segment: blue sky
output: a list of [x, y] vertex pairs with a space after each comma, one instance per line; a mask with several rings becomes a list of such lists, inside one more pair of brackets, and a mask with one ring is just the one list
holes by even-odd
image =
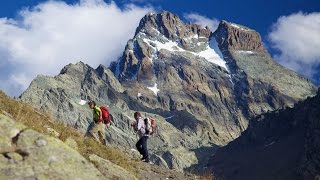
[[[259, 32], [267, 49], [276, 60], [283, 65], [300, 73], [319, 84], [320, 44], [320, 0], [271, 0], [267, 1], [251, 0], [244, 1], [234, 0], [225, 1], [203, 0], [120, 0], [115, 1], [89, 0], [78, 1], [74, 0], [55, 1], [35, 0], [1, 0], [0, 6], [0, 79], [3, 83], [0, 88], [10, 95], [19, 95], [37, 74], [56, 75], [64, 65], [81, 60], [94, 67], [101, 63], [107, 65], [121, 54], [128, 39], [132, 37], [135, 29], [142, 16], [148, 12], [167, 10], [179, 15], [184, 21], [190, 21], [215, 28], [220, 20], [226, 20], [247, 26]], [[85, 21], [86, 27], [82, 27]]]

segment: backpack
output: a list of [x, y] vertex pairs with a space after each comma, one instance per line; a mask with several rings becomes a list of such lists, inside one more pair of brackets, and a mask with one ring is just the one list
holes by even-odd
[[113, 122], [113, 117], [109, 112], [108, 108], [104, 106], [101, 106], [100, 109], [101, 111], [104, 124], [106, 124], [106, 125], [110, 123], [112, 120]]
[[144, 119], [146, 134], [151, 135], [153, 135], [155, 132], [155, 127], [156, 129], [155, 125], [155, 121], [154, 119], [146, 118]]

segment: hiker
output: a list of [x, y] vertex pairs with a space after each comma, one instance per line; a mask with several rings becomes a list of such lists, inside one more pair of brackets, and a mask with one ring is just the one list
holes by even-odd
[[89, 101], [88, 103], [89, 107], [93, 110], [93, 126], [89, 132], [98, 142], [100, 142], [104, 145], [106, 145], [105, 132], [105, 127], [106, 127], [104, 123], [102, 122], [104, 121], [102, 117], [102, 112], [100, 108], [101, 107], [96, 106], [96, 105], [95, 101]]
[[139, 136], [139, 139], [137, 143], [136, 142], [136, 147], [139, 152], [142, 156], [141, 161], [145, 162], [149, 162], [149, 156], [147, 146], [147, 141], [149, 137], [149, 136], [146, 132], [146, 126], [144, 120], [141, 116], [140, 112], [135, 112], [134, 115], [134, 117], [136, 121], [132, 126], [134, 127], [135, 131], [137, 131]]

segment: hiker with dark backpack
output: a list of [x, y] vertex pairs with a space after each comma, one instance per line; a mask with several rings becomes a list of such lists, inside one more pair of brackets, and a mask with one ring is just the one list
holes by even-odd
[[110, 123], [112, 117], [107, 108], [103, 106], [101, 107], [97, 106], [95, 102], [96, 101], [89, 101], [88, 103], [89, 107], [93, 110], [93, 123], [94, 123], [92, 128], [89, 132], [97, 141], [102, 143], [102, 144], [106, 145], [105, 132], [106, 124]]
[[146, 128], [146, 125], [143, 118], [141, 116], [140, 112], [135, 112], [134, 115], [134, 117], [136, 121], [132, 126], [134, 127], [134, 130], [138, 132], [139, 138], [138, 142], [136, 143], [136, 147], [139, 152], [142, 156], [141, 161], [150, 163], [149, 162], [149, 157], [147, 145], [147, 141], [149, 137], [149, 135]]

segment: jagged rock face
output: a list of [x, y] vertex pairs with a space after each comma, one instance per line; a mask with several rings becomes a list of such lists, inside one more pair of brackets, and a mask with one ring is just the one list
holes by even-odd
[[142, 32], [148, 33], [148, 34], [152, 35], [149, 31], [153, 29], [157, 30], [158, 31], [167, 38], [174, 41], [176, 40], [183, 41], [183, 38], [187, 38], [191, 35], [195, 35], [196, 34], [200, 36], [208, 38], [210, 35], [211, 31], [206, 27], [207, 28], [202, 28], [201, 26], [194, 24], [184, 24], [177, 15], [171, 13], [166, 11], [162, 11], [162, 12], [158, 14], [154, 14], [152, 13], [148, 14], [141, 20], [139, 25], [136, 31], [136, 35]]
[[152, 59], [156, 56], [155, 49], [159, 48], [156, 43], [169, 46], [177, 46], [174, 48], [194, 51], [200, 51], [204, 49], [211, 32], [208, 28], [202, 28], [198, 25], [192, 24], [185, 24], [178, 18], [180, 17], [168, 12], [164, 11], [158, 14], [147, 14], [140, 22], [139, 26], [136, 31], [135, 38], [129, 41], [126, 47], [120, 64], [113, 64], [114, 71], [120, 79], [130, 79], [134, 78], [140, 80], [148, 79], [149, 80], [153, 78], [152, 63]]
[[106, 68], [102, 65], [100, 65], [96, 70], [98, 75], [102, 78], [102, 80], [106, 82], [108, 85], [109, 83], [111, 87], [116, 91], [122, 93], [124, 92], [124, 90], [122, 86], [116, 78], [114, 78], [114, 74], [113, 73], [110, 69]]
[[[87, 128], [91, 121], [91, 111], [86, 107], [79, 105], [78, 102], [82, 99], [86, 100], [91, 97], [95, 97], [99, 99], [105, 97], [109, 94], [116, 93], [115, 89], [121, 91], [122, 86], [113, 86], [116, 88], [111, 88], [113, 84], [107, 84], [99, 77], [97, 72], [92, 68], [81, 63], [74, 65], [70, 64], [63, 68], [58, 76], [55, 77], [39, 76], [32, 82], [28, 90], [21, 95], [21, 99], [34, 105], [38, 108], [53, 115], [55, 117], [65, 123], [83, 130]], [[111, 99], [109, 98], [104, 100], [110, 104]]]
[[290, 108], [261, 115], [252, 120], [247, 130], [242, 133], [240, 137], [219, 150], [211, 159], [209, 165], [213, 170], [215, 175], [227, 179], [242, 179], [240, 178], [250, 179], [315, 179], [315, 177], [320, 175], [320, 170], [319, 166], [320, 162], [320, 138], [319, 134], [320, 122], [319, 118], [320, 112], [320, 90], [316, 96], [308, 99], [295, 105], [294, 108]]
[[244, 26], [222, 21], [216, 31], [212, 35], [216, 40], [225, 60], [226, 60], [235, 84], [235, 91], [242, 106], [247, 107], [245, 111], [249, 118], [264, 112], [286, 106], [291, 106], [298, 100], [304, 99], [308, 96], [315, 94], [316, 88], [310, 81], [298, 75], [294, 72], [284, 68], [273, 60], [264, 48], [262, 44], [260, 35], [255, 31]]
[[69, 147], [61, 141], [26, 128], [26, 127], [20, 124], [16, 123], [11, 119], [5, 116], [1, 115], [0, 116], [0, 179], [105, 179], [101, 173], [89, 162], [76, 151]]
[[[86, 99], [90, 97], [100, 104], [108, 104], [115, 118], [115, 125], [108, 130], [107, 138], [110, 143], [122, 145], [129, 149], [134, 146], [136, 139], [134, 134], [130, 129], [130, 124], [133, 120], [132, 115], [134, 111], [144, 111], [145, 115], [155, 116], [160, 128], [159, 135], [150, 142], [150, 146], [153, 159], [156, 163], [169, 168], [181, 169], [195, 168], [194, 164], [204, 164], [207, 160], [208, 154], [213, 154], [218, 145], [224, 145], [236, 138], [246, 129], [249, 123], [248, 119], [262, 113], [291, 105], [295, 102], [315, 93], [316, 89], [314, 85], [308, 81], [276, 64], [259, 44], [259, 35], [250, 29], [252, 34], [237, 36], [250, 30], [242, 26], [239, 30], [227, 31], [231, 23], [222, 22], [217, 32], [227, 32], [226, 37], [233, 37], [239, 45], [225, 46], [225, 41], [221, 41], [221, 36], [197, 25], [185, 24], [175, 15], [168, 12], [162, 12], [158, 14], [148, 14], [142, 19], [133, 39], [129, 40], [122, 57], [110, 67], [113, 72], [102, 66], [95, 69], [81, 63], [66, 66], [59, 75], [53, 78], [41, 76], [37, 77], [21, 97], [23, 101], [31, 103], [48, 112], [52, 111], [54, 116], [70, 125], [86, 131], [91, 121], [92, 116], [89, 108], [76, 104], [81, 99]], [[243, 45], [249, 41], [252, 45]]]
[[233, 23], [225, 22], [227, 21], [222, 21], [219, 25], [217, 30], [214, 32], [218, 42], [224, 49], [231, 50], [253, 51], [260, 52], [265, 52], [261, 39], [260, 34], [255, 31], [244, 26]]

